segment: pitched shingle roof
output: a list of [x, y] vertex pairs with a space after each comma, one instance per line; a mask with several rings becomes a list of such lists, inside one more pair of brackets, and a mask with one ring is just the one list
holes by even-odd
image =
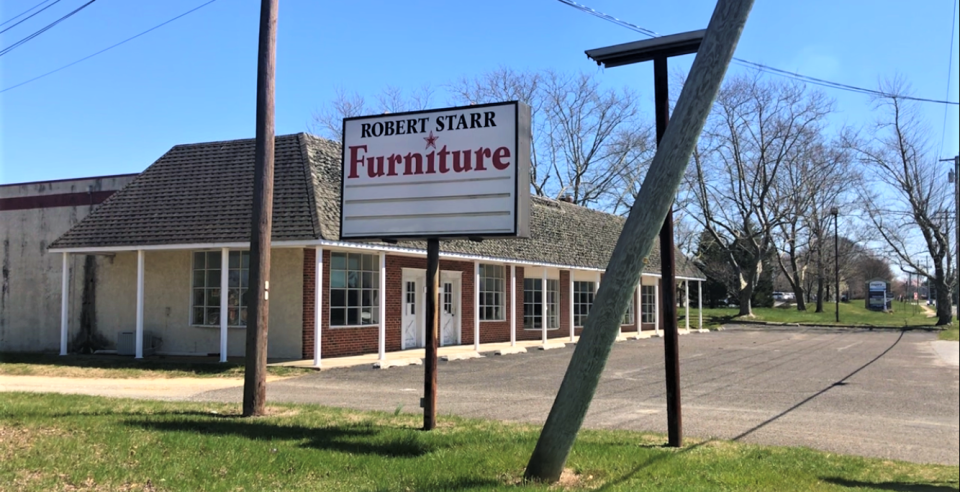
[[[52, 244], [50, 248], [74, 248], [171, 244], [193, 244], [249, 241], [254, 165], [254, 139], [175, 146], [141, 174]], [[338, 143], [301, 133], [276, 137], [273, 240], [339, 240], [341, 151]], [[513, 260], [592, 268], [606, 268], [624, 222], [623, 218], [571, 204], [535, 197], [531, 204], [531, 237], [527, 239], [500, 239], [478, 242], [455, 240], [441, 242], [441, 251]], [[681, 255], [677, 255], [677, 275], [703, 279], [703, 274]], [[659, 254], [655, 246], [646, 272], [659, 272]], [[422, 249], [425, 244], [404, 242], [400, 246]]]

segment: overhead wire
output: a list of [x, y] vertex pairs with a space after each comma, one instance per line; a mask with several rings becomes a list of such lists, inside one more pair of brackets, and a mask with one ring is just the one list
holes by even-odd
[[1, 93], [14, 89], [43, 78], [70, 67], [110, 50], [164, 26], [185, 16], [215, 2], [217, 0], [210, 0], [202, 4], [139, 33], [98, 51], [55, 69], [45, 73], [6, 88], [0, 89]]
[[97, 0], [90, 0], [84, 4], [53, 22], [33, 33], [7, 47], [0, 50], [0, 57], [42, 34], [53, 27], [87, 7]]
[[16, 15], [4, 21], [0, 22], [0, 26], [4, 25], [30, 12], [46, 3], [47, 3], [51, 0], [44, 0], [39, 3]]
[[[35, 12], [21, 20], [8, 27], [0, 32], [2, 34], [14, 28], [18, 25], [39, 14], [45, 10], [53, 6], [61, 0], [54, 0], [52, 3]], [[13, 20], [18, 17], [24, 14], [22, 13], [4, 22], [4, 24]], [[49, 1], [50, 0], [45, 0], [44, 2], [38, 5], [38, 6]], [[36, 8], [36, 6], [30, 9]], [[23, 13], [30, 12], [29, 11]]]
[[[960, 102], [945, 100], [940, 100], [911, 96], [891, 94], [880, 91], [822, 79], [780, 69], [759, 63], [734, 57], [733, 62], [740, 65], [756, 69], [763, 72], [809, 83], [815, 85], [874, 96], [948, 105], [960, 105]], [[561, 3], [602, 19], [643, 34], [651, 38], [662, 37], [653, 31], [620, 19], [572, 0], [557, 0]]]

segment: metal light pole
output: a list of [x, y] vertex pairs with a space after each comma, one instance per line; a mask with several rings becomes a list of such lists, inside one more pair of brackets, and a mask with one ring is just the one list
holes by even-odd
[[958, 313], [957, 314], [960, 318], [960, 154], [952, 159], [940, 159], [940, 162], [948, 162], [952, 160], [954, 163], [954, 169], [949, 175], [951, 183], [954, 183], [955, 193], [956, 221], [955, 219], [956, 233], [956, 239], [955, 243], [956, 251], [955, 255], [956, 261], [956, 268], [954, 273], [957, 277], [957, 284], [954, 285], [957, 292], [957, 299], [956, 304]]
[[835, 224], [835, 301], [836, 307], [835, 314], [836, 322], [840, 323], [839, 310], [840, 295], [839, 282], [839, 273], [838, 260], [839, 256], [838, 251], [838, 207], [835, 206], [830, 208], [830, 214], [833, 215]]

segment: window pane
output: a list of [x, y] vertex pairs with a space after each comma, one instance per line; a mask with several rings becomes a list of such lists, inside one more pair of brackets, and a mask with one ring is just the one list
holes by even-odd
[[361, 255], [357, 254], [348, 254], [347, 261], [347, 266], [349, 270], [361, 270]]
[[346, 326], [346, 317], [344, 309], [330, 309], [330, 326]]
[[211, 325], [219, 325], [219, 308], [207, 308], [206, 313], [206, 323], [204, 324]]
[[334, 307], [346, 307], [346, 290], [331, 290], [331, 299], [330, 304]]
[[361, 299], [362, 303], [361, 305], [366, 307], [374, 305], [372, 301], [372, 291], [368, 290], [362, 291]]
[[377, 265], [379, 258], [373, 255], [363, 255], [362, 262], [362, 266], [363, 270], [372, 271], [378, 270], [378, 265]]
[[239, 308], [234, 307], [228, 309], [228, 324], [231, 326], [235, 326], [239, 325]]
[[215, 288], [213, 289], [207, 289], [207, 299], [206, 304], [208, 307], [213, 306], [220, 307], [220, 288]]
[[346, 253], [331, 253], [331, 267], [335, 270], [346, 270]]
[[235, 288], [240, 286], [240, 270], [230, 270], [228, 276], [228, 287]]
[[370, 309], [371, 317], [371, 323], [374, 324], [378, 324], [379, 322], [379, 309], [378, 307], [374, 307]]
[[[204, 289], [194, 289], [193, 301], [192, 303], [194, 307], [203, 307], [205, 298], [204, 297]], [[196, 319], [199, 321], [202, 320], [202, 316]]]
[[221, 254], [219, 251], [207, 252], [207, 268], [220, 268], [221, 264]]
[[239, 269], [240, 265], [240, 251], [230, 251], [229, 254], [229, 258], [228, 263], [230, 269]]
[[365, 308], [361, 308], [361, 315], [362, 324], [371, 324], [375, 321], [372, 312], [373, 308], [367, 307], [363, 307]]
[[347, 287], [354, 288], [360, 288], [360, 273], [353, 271], [348, 271], [347, 276]]
[[216, 270], [207, 270], [207, 287], [220, 287], [220, 270], [218, 269]]
[[347, 310], [347, 324], [352, 326], [354, 325], [358, 325], [360, 320], [359, 315], [359, 308], [351, 308]]
[[246, 288], [250, 285], [248, 285], [249, 279], [249, 270], [245, 269], [241, 271], [240, 280], [242, 288]]
[[250, 257], [249, 251], [244, 251], [242, 252], [241, 253], [241, 267], [244, 269], [249, 269]]
[[360, 301], [359, 297], [360, 291], [358, 290], [347, 290], [347, 307], [360, 307]]
[[205, 274], [204, 270], [195, 270], [193, 273], [193, 287], [203, 287], [205, 280]]
[[193, 318], [192, 323], [196, 325], [200, 325], [204, 324], [204, 308], [193, 308]]
[[248, 289], [244, 289], [243, 291], [242, 289], [242, 294], [240, 297], [240, 304], [241, 306], [245, 306], [249, 305], [251, 301], [250, 296], [250, 292]]
[[240, 309], [240, 323], [243, 327], [247, 325], [247, 307], [246, 309], [245, 307]]
[[373, 282], [373, 274], [369, 272], [363, 272], [362, 275], [362, 288], [369, 289], [374, 287]]
[[331, 289], [341, 289], [346, 287], [346, 276], [345, 272], [336, 270], [331, 273]]
[[205, 268], [205, 252], [194, 252], [194, 269], [201, 269]]

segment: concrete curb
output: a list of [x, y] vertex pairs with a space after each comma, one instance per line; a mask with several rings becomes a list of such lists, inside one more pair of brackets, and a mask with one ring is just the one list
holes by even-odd
[[388, 360], [378, 361], [373, 364], [373, 368], [378, 369], [387, 369], [393, 367], [400, 367], [412, 365], [422, 365], [423, 363], [422, 359], [418, 358], [408, 358], [406, 359], [402, 359]]
[[[726, 325], [749, 325], [779, 327], [795, 327], [810, 328], [833, 329], [848, 329], [871, 330], [876, 329], [908, 331], [919, 331], [938, 332], [944, 330], [940, 328], [925, 326], [904, 326], [882, 325], [834, 325], [816, 324], [760, 321], [748, 320], [737, 320]], [[723, 330], [725, 325], [716, 329]]]
[[505, 355], [520, 354], [527, 353], [527, 349], [523, 347], [510, 347], [495, 351], [493, 355]]
[[539, 345], [537, 348], [540, 350], [547, 351], [545, 350], [561, 349], [566, 347], [566, 343], [547, 343], [545, 344]]
[[445, 361], [454, 361], [481, 358], [486, 357], [477, 352], [466, 352], [464, 353], [459, 353], [440, 356], [440, 360]]

